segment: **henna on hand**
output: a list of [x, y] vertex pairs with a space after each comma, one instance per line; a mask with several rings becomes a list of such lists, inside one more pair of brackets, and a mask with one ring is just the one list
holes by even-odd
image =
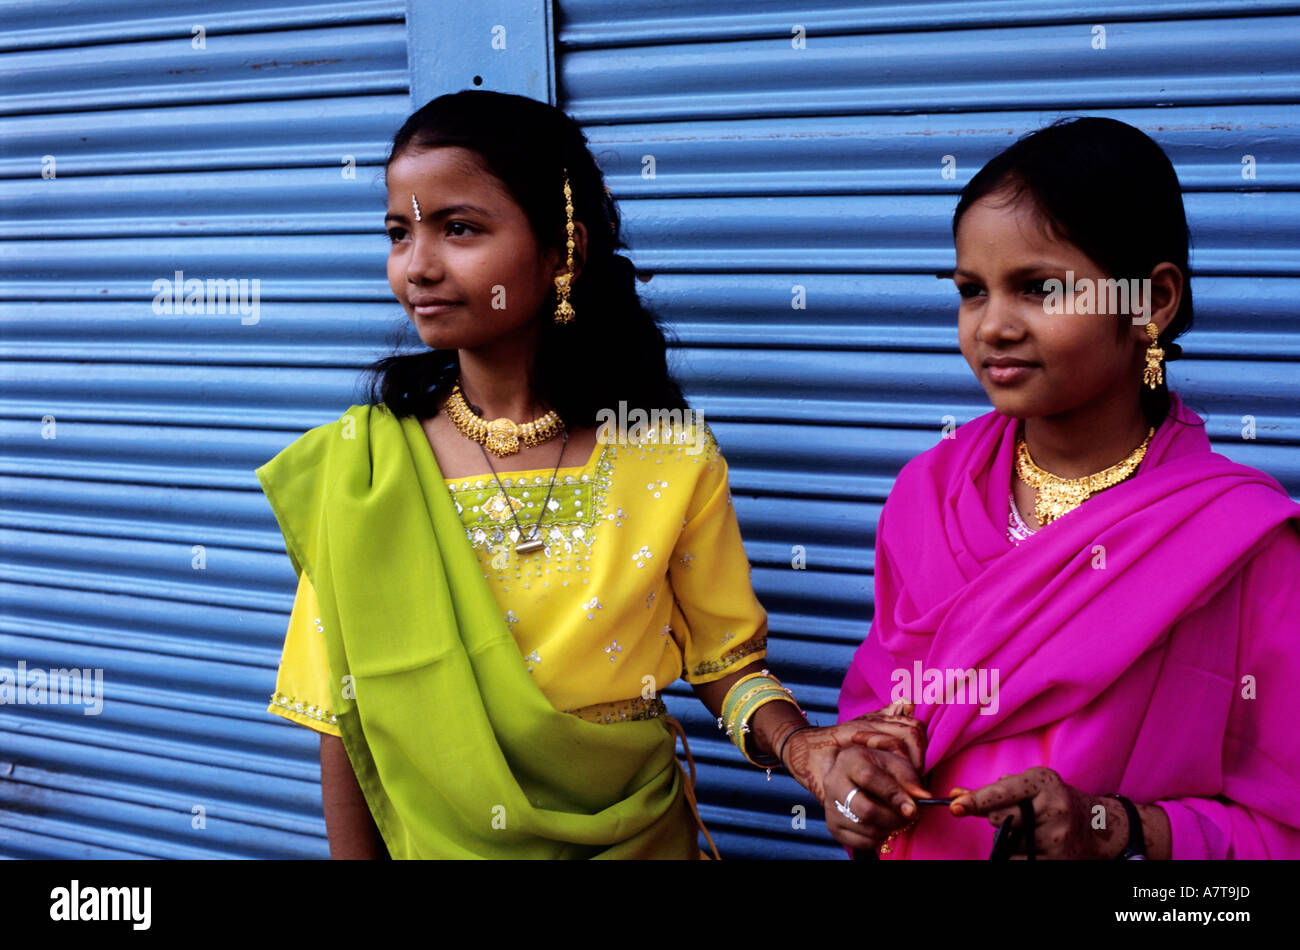
[[839, 742], [824, 729], [803, 730], [789, 738], [786, 750], [787, 767], [793, 777], [819, 801], [824, 799], [824, 776], [833, 764], [839, 749]]
[[[987, 818], [995, 828], [1008, 818], [1016, 828], [1020, 823], [1018, 802], [1029, 799], [1033, 805], [1035, 817], [1034, 845], [1038, 855], [1045, 859], [1114, 859], [1121, 852], [1128, 837], [1127, 816], [1119, 802], [1087, 794], [1069, 785], [1052, 769], [1040, 765], [1015, 775], [1004, 775], [997, 781], [975, 790], [953, 788], [955, 800], [949, 808], [955, 817], [978, 816]], [[1105, 813], [1100, 827], [1094, 827], [1094, 818], [1102, 817], [1098, 809]]]
[[925, 742], [925, 724], [909, 716], [915, 708], [909, 703], [896, 702], [880, 710], [831, 726], [804, 730], [791, 734], [786, 742], [785, 765], [793, 777], [820, 801], [823, 797], [824, 779], [841, 751], [854, 747], [893, 753], [907, 760], [918, 775], [923, 769]]
[[[857, 745], [850, 745], [838, 753], [834, 765], [826, 776], [823, 800], [828, 830], [836, 840], [847, 847], [873, 850], [881, 845], [888, 835], [905, 827], [920, 815], [912, 797], [928, 797], [930, 793], [920, 785], [918, 777], [905, 757], [886, 751], [865, 749]], [[858, 821], [841, 814], [838, 805], [846, 802]], [[858, 793], [849, 797], [855, 787]]]

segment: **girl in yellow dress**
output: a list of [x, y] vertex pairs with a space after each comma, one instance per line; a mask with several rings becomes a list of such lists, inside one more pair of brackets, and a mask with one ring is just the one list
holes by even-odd
[[728, 486], [727, 465], [709, 428], [687, 405], [667, 370], [664, 335], [636, 296], [634, 266], [620, 254], [619, 215], [578, 126], [559, 110], [523, 97], [469, 90], [435, 99], [412, 115], [396, 135], [386, 167], [390, 286], [429, 350], [380, 360], [372, 369], [370, 401], [305, 434], [257, 471], [300, 580], [270, 712], [321, 732], [322, 798], [333, 857], [699, 857], [693, 785], [674, 758], [676, 725], [659, 695], [683, 676], [751, 763], [784, 767], [820, 801], [821, 779], [842, 745], [866, 744], [915, 788], [908, 761], [919, 764], [918, 728], [900, 706], [826, 730], [808, 726], [792, 695], [764, 667], [767, 616], [755, 597]]

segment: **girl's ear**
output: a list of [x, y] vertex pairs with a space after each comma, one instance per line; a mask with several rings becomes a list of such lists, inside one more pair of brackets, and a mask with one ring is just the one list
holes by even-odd
[[[1170, 262], [1161, 262], [1151, 271], [1150, 280], [1149, 320], [1158, 326], [1162, 334], [1175, 318], [1178, 312], [1183, 292], [1183, 273], [1178, 266]], [[1144, 324], [1135, 324], [1132, 328], [1133, 338], [1145, 344], [1149, 341]]]
[[[571, 277], [570, 286], [576, 283], [578, 277], [581, 273], [585, 263], [588, 231], [581, 221], [574, 220], [574, 273]], [[566, 269], [567, 254], [562, 251], [556, 271], [556, 275], [563, 274]]]

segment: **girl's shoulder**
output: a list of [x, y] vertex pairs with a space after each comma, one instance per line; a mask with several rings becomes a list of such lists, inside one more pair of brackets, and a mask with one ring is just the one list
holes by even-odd
[[339, 441], [355, 442], [357, 438], [358, 427], [367, 426], [378, 412], [391, 415], [383, 405], [353, 404], [341, 413], [337, 418], [308, 428], [286, 445], [284, 451], [299, 455], [309, 453], [319, 453]]
[[711, 428], [701, 414], [688, 410], [669, 410], [646, 413], [634, 410], [627, 415], [625, 425], [613, 420], [602, 420], [597, 431], [597, 441], [614, 448], [619, 457], [642, 460], [652, 459], [654, 465], [688, 466], [702, 463], [715, 464], [723, 460], [717, 440]]
[[611, 478], [618, 498], [624, 505], [629, 498], [642, 500], [659, 510], [670, 499], [681, 499], [687, 506], [681, 511], [684, 517], [692, 517], [708, 499], [728, 491], [728, 468], [712, 429], [697, 415], [694, 419], [665, 421], [661, 424], [605, 433], [602, 463]]

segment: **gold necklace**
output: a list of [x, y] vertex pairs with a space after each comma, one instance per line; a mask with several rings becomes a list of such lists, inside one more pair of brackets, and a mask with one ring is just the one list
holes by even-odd
[[453, 387], [445, 408], [449, 418], [459, 431], [469, 438], [485, 446], [487, 450], [500, 457], [518, 453], [521, 442], [531, 447], [543, 444], [558, 435], [564, 428], [559, 415], [553, 410], [538, 418], [529, 422], [518, 424], [505, 416], [488, 422], [472, 410], [465, 400], [457, 382]]
[[1016, 473], [1022, 481], [1036, 490], [1034, 513], [1041, 526], [1045, 526], [1077, 507], [1094, 494], [1117, 484], [1132, 475], [1144, 457], [1156, 429], [1149, 428], [1146, 438], [1136, 449], [1119, 462], [1099, 472], [1079, 478], [1064, 478], [1041, 469], [1032, 461], [1023, 432], [1018, 437], [1016, 447]]

